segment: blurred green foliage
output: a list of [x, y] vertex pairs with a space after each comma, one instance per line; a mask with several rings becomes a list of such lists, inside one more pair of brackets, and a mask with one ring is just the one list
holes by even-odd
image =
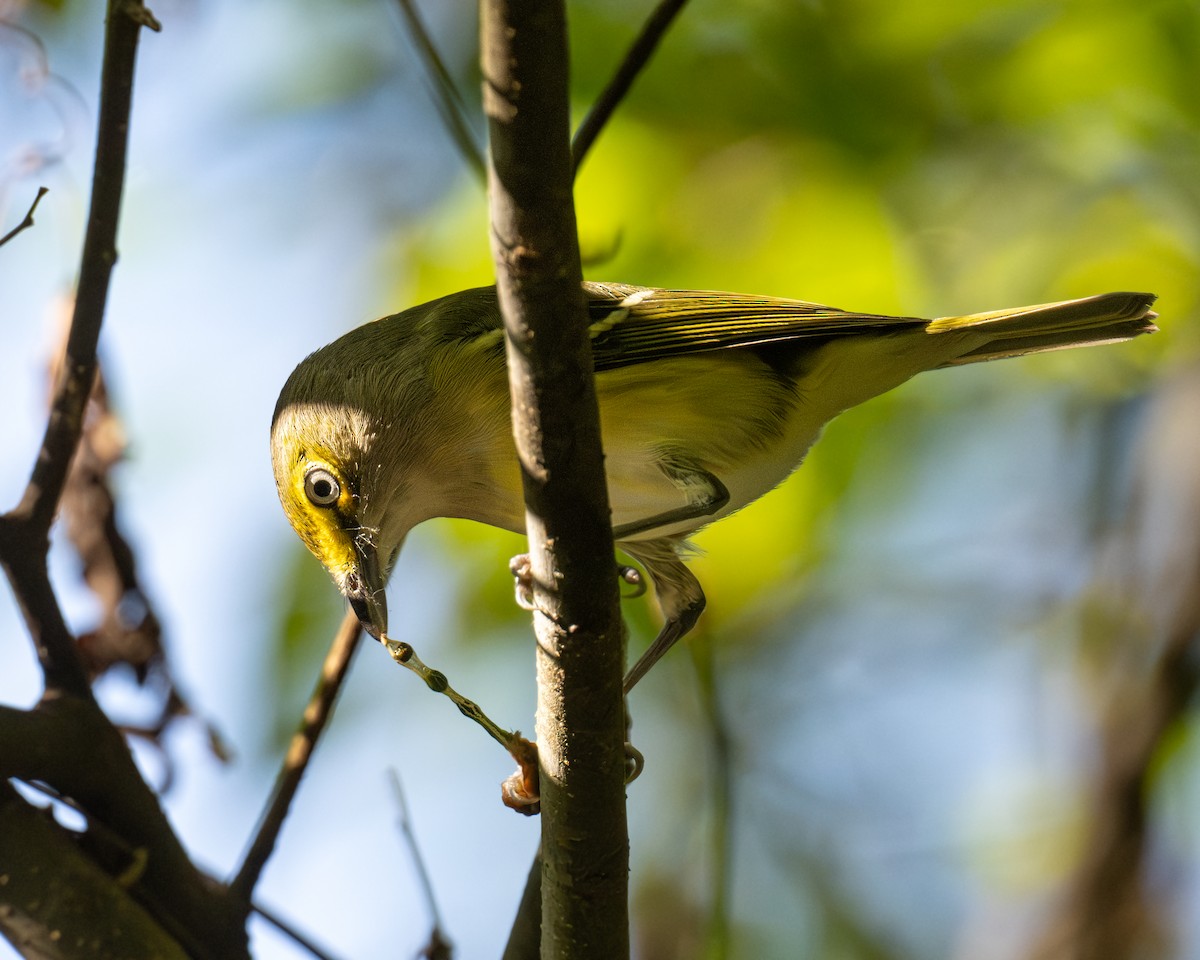
[[[647, 284], [763, 292], [873, 311], [941, 315], [1127, 288], [1157, 291], [1167, 334], [1118, 349], [1034, 358], [972, 384], [923, 384], [846, 415], [786, 488], [698, 538], [707, 553], [696, 565], [718, 609], [735, 608], [783, 580], [793, 580], [818, 561], [863, 445], [882, 435], [905, 435], [926, 391], [970, 391], [1025, 380], [1065, 382], [1075, 391], [1129, 392], [1166, 356], [1183, 357], [1200, 348], [1198, 306], [1200, 143], [1194, 86], [1200, 13], [1192, 3], [978, 2], [930, 7], [866, 0], [845, 4], [697, 3], [687, 8], [580, 172], [576, 205], [584, 259], [612, 255], [586, 266], [589, 277]], [[482, 190], [465, 178], [420, 224], [404, 224], [385, 258], [393, 275], [409, 278], [394, 294], [398, 307], [492, 279]], [[644, 2], [571, 4], [574, 86], [580, 116], [607, 78], [645, 11]], [[513, 615], [502, 568], [485, 583], [470, 575], [468, 635]], [[454, 541], [480, 544], [473, 553], [496, 565], [512, 543], [466, 525], [455, 528]], [[898, 450], [893, 479], [902, 483], [906, 466]]]
[[[970, 2], [957, 4], [698, 2], [684, 13], [581, 171], [576, 199], [585, 270], [594, 279], [787, 295], [858, 309], [925, 315], [945, 315], [1122, 289], [1149, 289], [1159, 294], [1163, 334], [1117, 348], [1070, 352], [928, 377], [842, 416], [790, 481], [736, 517], [699, 534], [695, 570], [710, 594], [703, 635], [729, 670], [743, 650], [800, 641], [830, 601], [850, 609], [889, 590], [864, 571], [874, 537], [864, 523], [929, 500], [922, 484], [946, 482], [922, 458], [944, 447], [947, 425], [1015, 393], [1067, 422], [1087, 404], [1109, 411], [1150, 384], [1157, 370], [1186, 363], [1200, 352], [1200, 194], [1200, 7], [1191, 2]], [[967, 797], [965, 861], [972, 875], [1001, 896], [1053, 888], [1083, 845], [1080, 801], [1024, 769]], [[419, 225], [404, 224], [385, 260], [406, 281], [394, 291], [397, 307], [491, 280], [482, 191], [465, 178]], [[525, 643], [526, 617], [513, 607], [503, 563], [520, 541], [468, 524], [453, 524], [447, 549], [466, 570], [458, 618], [462, 636]], [[892, 956], [946, 942], [934, 921], [904, 944], [870, 936], [839, 882], [829, 882], [801, 841], [786, 841], [792, 882], [808, 884], [810, 956]], [[572, 3], [574, 91], [579, 116], [602, 86], [647, 9], [645, 2]], [[736, 939], [742, 956], [775, 955], [795, 927], [746, 924]], [[657, 622], [646, 601], [626, 603], [635, 650], [652, 635]], [[997, 804], [1027, 810], [1023, 832], [998, 834]], [[1018, 436], [997, 437], [996, 470], [1021, 455]], [[756, 697], [786, 704], [788, 679]], [[908, 583], [929, 601], [951, 585]], [[1005, 589], [980, 568], [974, 581], [995, 593]], [[916, 514], [906, 522], [916, 530], [941, 518]], [[970, 493], [947, 490], [946, 510]], [[1017, 498], [1055, 495], [1027, 488]], [[1013, 610], [1033, 611], [1010, 593]], [[797, 813], [776, 827], [794, 830]], [[1115, 467], [1097, 460], [1102, 477]]]
[[[856, 958], [975, 956], [971, 932], [1029, 931], [1023, 904], [1055, 892], [1088, 842], [1086, 778], [1098, 703], [1145, 610], [1103, 580], [1089, 590], [1107, 536], [1123, 522], [1138, 401], [1200, 357], [1200, 11], [1197, 0], [968, 0], [941, 4], [867, 0], [692, 0], [581, 169], [575, 201], [586, 273], [593, 279], [793, 296], [853, 309], [938, 316], [1131, 288], [1158, 293], [1162, 333], [1117, 347], [1074, 351], [926, 375], [835, 420], [795, 477], [739, 515], [698, 535], [695, 567], [711, 603], [688, 650], [674, 651], [634, 693], [634, 738], [650, 765], [630, 791], [637, 914], [645, 958], [713, 956]], [[243, 87], [220, 103], [247, 124], [221, 145], [234, 160], [282, 131], [291, 138], [275, 157], [292, 202], [272, 243], [291, 244], [290, 231], [340, 232], [362, 196], [389, 235], [362, 258], [390, 311], [493, 279], [484, 191], [468, 172], [428, 174], [413, 157], [445, 137], [433, 125], [394, 138], [336, 120], [398, 114], [392, 82], [420, 71], [398, 34], [380, 28], [374, 0], [336, 6], [311, 1], [239, 8]], [[527, 720], [498, 661], [531, 663], [529, 615], [515, 606], [507, 564], [523, 538], [461, 521], [436, 521], [400, 560], [440, 559], [432, 580], [453, 579], [457, 602], [435, 611], [436, 630], [419, 637], [418, 650], [488, 708]], [[265, 740], [283, 746], [343, 609], [323, 569], [290, 539], [271, 592], [277, 639], [253, 691], [275, 718]], [[1200, 875], [1200, 746], [1193, 714], [1161, 745], [1146, 786], [1171, 852], [1162, 871]], [[574, 110], [581, 119], [635, 35], [654, 0], [570, 0]], [[370, 713], [386, 695], [408, 708], [426, 693], [375, 651], [360, 683], [380, 681], [342, 746], [381, 734], [405, 760], [432, 743], [437, 765], [421, 772], [445, 800], [462, 734], [449, 707], [427, 726], [388, 730]], [[430, 0], [420, 4], [467, 100], [479, 103], [473, 1]], [[659, 625], [652, 599], [625, 602], [631, 649], [640, 650]], [[100, 6], [35, 0], [34, 19], [99, 23]], [[391, 592], [397, 634], [429, 596], [413, 596], [400, 575]], [[162, 231], [192, 225], [155, 207], [149, 219]], [[356, 317], [329, 317], [329, 339]], [[170, 12], [197, 17], [209, 9], [184, 3]], [[188, 31], [197, 23], [177, 14], [168, 29]], [[262, 609], [262, 585], [239, 571]], [[291, 323], [262, 309], [264, 326]], [[205, 202], [228, 204], [221, 186]]]
[[[586, 272], [593, 279], [795, 296], [851, 309], [940, 316], [1131, 288], [1158, 293], [1163, 333], [1115, 348], [1068, 352], [929, 376], [838, 418], [791, 481], [735, 517], [698, 535], [695, 568], [710, 597], [698, 642], [712, 643], [730, 712], [738, 764], [755, 769], [738, 801], [769, 810], [759, 828], [784, 830], [768, 856], [805, 900], [808, 955], [826, 957], [927, 956], [954, 940], [945, 897], [920, 887], [889, 890], [893, 904], [914, 898], [906, 935], [880, 938], [846, 898], [846, 881], [823, 872], [838, 837], [853, 832], [855, 813], [823, 779], [849, 778], [870, 793], [863, 755], [823, 744], [821, 731], [811, 732], [821, 765], [782, 772], [783, 756], [806, 736], [753, 724], [801, 714], [836, 725], [837, 706], [810, 676], [838, 643], [923, 661], [913, 672], [955, 689], [1029, 634], [1071, 633], [1075, 611], [1046, 619], [1042, 580], [1082, 583], [1090, 575], [1085, 546], [1075, 550], [1073, 570], [1037, 574], [1039, 551], [1060, 549], [1070, 533], [1058, 528], [1008, 554], [940, 552], [957, 517], [965, 540], [1039, 499], [1090, 532], [1112, 519], [1077, 490], [1109, 492], [1126, 472], [1102, 438], [1128, 401], [1200, 353], [1200, 6], [1190, 0], [977, 0], [955, 3], [695, 1], [684, 12], [581, 170], [575, 199]], [[1034, 768], [1015, 764], [972, 788], [930, 845], [962, 841], [960, 871], [1003, 897], [1048, 889], [1067, 872], [1083, 841], [1079, 800], [1037, 780]], [[395, 309], [492, 280], [484, 193], [464, 166], [461, 177], [418, 216], [398, 224], [377, 260]], [[499, 643], [528, 649], [528, 615], [514, 606], [507, 564], [522, 538], [458, 521], [438, 523], [461, 590], [448, 630], [473, 650]], [[580, 117], [607, 80], [651, 5], [645, 0], [584, 0], [570, 4], [575, 108]], [[659, 768], [708, 744], [702, 708], [678, 683], [687, 659], [679, 652], [662, 665], [640, 716], [672, 724], [653, 760]], [[742, 956], [781, 956], [795, 925], [768, 921], [743, 905], [734, 922]], [[709, 897], [693, 888], [644, 893], [693, 938]], [[901, 668], [884, 691], [940, 730], [956, 725]], [[625, 604], [636, 650], [652, 636], [658, 619], [645, 599]], [[651, 837], [648, 854], [692, 870], [700, 856]], [[882, 716], [863, 707], [839, 715], [845, 743]], [[902, 811], [916, 821], [940, 808], [946, 785], [931, 779], [925, 809]], [[696, 804], [688, 789], [708, 778], [690, 766], [672, 804]], [[699, 843], [708, 823], [701, 817], [664, 835]], [[1027, 811], [1019, 829], [999, 837], [1000, 809]], [[761, 670], [750, 694], [735, 679], [743, 657]], [[478, 70], [469, 60], [460, 66], [463, 91], [477, 99]], [[761, 883], [748, 886], [769, 906], [784, 896], [743, 865]], [[981, 459], [973, 472], [948, 454], [964, 447]], [[860, 735], [874, 746], [889, 733], [872, 727]], [[824, 815], [833, 839], [811, 836]]]

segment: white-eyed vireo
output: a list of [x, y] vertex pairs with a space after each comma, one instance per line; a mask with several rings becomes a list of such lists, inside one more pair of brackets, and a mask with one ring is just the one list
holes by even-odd
[[[1121, 341], [1156, 330], [1149, 293], [1114, 293], [1064, 302], [932, 320], [853, 313], [790, 299], [585, 282], [615, 542], [647, 569], [665, 618], [664, 629], [625, 679], [627, 691], [696, 621], [705, 603], [701, 586], [683, 563], [689, 534], [761, 497], [795, 470], [829, 419], [925, 370], [1057, 349]], [[502, 323], [494, 287], [462, 291], [357, 328], [306, 358], [286, 381], [275, 411], [271, 439], [274, 473], [284, 511], [300, 537], [327, 569], [369, 633], [378, 638], [388, 630], [384, 587], [406, 534], [415, 524], [433, 517], [463, 517], [521, 533], [525, 520], [521, 478], [512, 433]]]

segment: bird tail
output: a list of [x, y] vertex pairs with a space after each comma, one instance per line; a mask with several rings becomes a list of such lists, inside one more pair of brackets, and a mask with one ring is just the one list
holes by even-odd
[[924, 328], [930, 334], [970, 331], [988, 335], [990, 339], [981, 346], [946, 361], [942, 366], [950, 366], [1081, 346], [1119, 342], [1158, 330], [1152, 321], [1158, 316], [1150, 308], [1157, 297], [1145, 293], [1117, 292], [1073, 300], [932, 320]]

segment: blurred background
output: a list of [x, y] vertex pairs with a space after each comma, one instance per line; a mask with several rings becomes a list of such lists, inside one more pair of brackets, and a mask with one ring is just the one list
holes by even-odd
[[[629, 790], [635, 935], [638, 957], [995, 958], [1070, 956], [1053, 938], [1101, 902], [1130, 919], [1142, 956], [1200, 958], [1200, 750], [1192, 701], [1200, 545], [1200, 10], [1193, 0], [967, 0], [955, 4], [694, 0], [585, 164], [576, 195], [586, 274], [593, 279], [793, 296], [868, 311], [938, 316], [1128, 289], [1158, 293], [1162, 333], [1136, 342], [929, 374], [836, 420], [797, 474], [773, 494], [698, 538], [709, 607], [698, 632], [639, 686], [629, 703], [647, 770]], [[156, 1], [162, 34], [142, 34], [120, 252], [100, 351], [129, 451], [114, 475], [119, 518], [164, 631], [172, 672], [196, 714], [171, 725], [164, 752], [137, 746], [194, 858], [220, 878], [236, 869], [343, 607], [333, 587], [287, 526], [275, 497], [266, 442], [276, 392], [299, 359], [354, 325], [491, 278], [484, 191], [446, 133], [399, 9], [391, 0]], [[446, 928], [464, 959], [499, 955], [537, 842], [538, 825], [500, 807], [497, 787], [513, 763], [444, 700], [365, 646], [257, 896], [341, 958], [415, 956], [431, 924], [400, 830], [388, 770], [400, 775]], [[0, 0], [0, 233], [16, 224], [44, 184], [36, 225], [0, 251], [0, 505], [16, 503], [44, 428], [45, 368], [77, 270], [92, 161], [103, 4]], [[502, 724], [531, 731], [535, 698], [530, 618], [514, 606], [507, 564], [521, 538], [460, 522], [433, 521], [410, 537], [389, 591], [394, 631]], [[577, 117], [604, 85], [650, 8], [646, 0], [576, 0], [569, 5]], [[464, 96], [477, 104], [476, 4], [463, 0], [419, 4]], [[10, 593], [0, 592], [0, 702], [29, 706], [41, 693], [35, 659]], [[68, 544], [55, 544], [54, 578], [72, 626], [84, 632], [99, 614]], [[101, 681], [103, 701], [124, 720], [154, 715], [156, 696], [118, 671]], [[635, 653], [658, 627], [651, 600], [625, 603]], [[262, 959], [304, 955], [260, 922], [253, 945]], [[232, 755], [222, 763], [209, 748], [206, 723], [219, 730]]]

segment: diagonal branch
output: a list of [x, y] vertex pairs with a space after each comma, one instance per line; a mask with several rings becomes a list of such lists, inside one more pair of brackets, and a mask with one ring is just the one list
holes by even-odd
[[398, 813], [398, 826], [410, 856], [430, 916], [431, 928], [428, 940], [420, 955], [428, 960], [451, 960], [453, 953], [452, 945], [446, 936], [432, 881], [420, 849], [412, 823], [411, 817], [401, 781], [397, 772], [393, 768], [389, 772]]
[[576, 171], [580, 168], [586, 155], [602, 130], [630, 89], [634, 81], [647, 64], [665, 33], [688, 0], [660, 0], [612, 78], [576, 131], [572, 144], [573, 163]]
[[468, 122], [466, 105], [412, 0], [397, 0], [432, 87], [440, 116], [460, 154], [481, 183], [486, 182], [486, 161]]
[[542, 857], [540, 847], [531, 866], [517, 911], [501, 960], [539, 960], [540, 952], [542, 877]]
[[34, 199], [30, 207], [22, 221], [15, 227], [0, 237], [0, 246], [3, 246], [23, 231], [34, 226], [34, 222], [33, 215], [43, 196], [48, 192], [48, 188], [40, 186]]
[[623, 647], [615, 562], [572, 196], [573, 171], [568, 140], [568, 68], [565, 8], [561, 0], [484, 0], [480, 12], [485, 111], [489, 119], [491, 240], [500, 304], [505, 321], [514, 432], [523, 475], [537, 637], [538, 719], [543, 834], [542, 955], [589, 960], [617, 960], [628, 955], [628, 843], [624, 797]]
[[25, 957], [60, 958], [85, 945], [89, 957], [155, 957], [164, 960], [187, 960], [186, 950], [121, 883], [115, 883], [96, 858], [50, 816], [26, 803], [8, 783], [0, 781], [0, 872], [3, 876], [3, 907], [0, 911], [0, 938], [10, 941]]
[[318, 741], [330, 718], [362, 636], [361, 624], [353, 611], [348, 611], [335, 635], [325, 658], [317, 684], [303, 713], [300, 727], [292, 737], [269, 802], [261, 817], [253, 840], [234, 879], [230, 884], [230, 891], [248, 909], [254, 889], [272, 852]]
[[315, 942], [313, 938], [296, 929], [294, 925], [271, 910], [256, 902], [253, 909], [260, 918], [317, 960], [335, 960], [334, 956], [325, 948]]
[[138, 851], [143, 867], [124, 885], [170, 933], [198, 957], [245, 957], [244, 914], [239, 914], [223, 891], [198, 872], [166, 818], [158, 800], [142, 778], [125, 741], [92, 700], [72, 697], [47, 697], [29, 711], [0, 705], [0, 780], [11, 778], [46, 782], [88, 816], [90, 837], [101, 832], [122, 841], [130, 851]]
[[690, 640], [689, 644], [710, 746], [712, 767], [711, 788], [712, 819], [709, 855], [711, 859], [710, 897], [707, 940], [711, 957], [728, 957], [731, 953], [731, 933], [730, 912], [733, 861], [736, 854], [734, 829], [738, 821], [735, 814], [736, 796], [734, 777], [735, 748], [727, 718], [723, 711], [719, 681], [720, 675], [715, 659], [713, 636], [703, 627]]

